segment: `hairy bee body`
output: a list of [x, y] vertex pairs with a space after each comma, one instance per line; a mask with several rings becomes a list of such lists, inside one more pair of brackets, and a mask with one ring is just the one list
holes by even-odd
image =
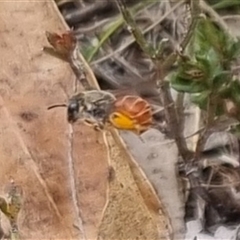
[[68, 121], [72, 123], [78, 120], [83, 120], [85, 123], [90, 124], [95, 124], [104, 125], [104, 124], [106, 120], [107, 114], [111, 105], [115, 100], [115, 96], [105, 91], [92, 90], [90, 91], [85, 91], [73, 96], [69, 101], [68, 108]]
[[139, 134], [147, 129], [151, 126], [152, 122], [152, 110], [150, 105], [148, 102], [137, 96], [129, 95], [116, 98], [114, 95], [106, 91], [94, 90], [89, 91], [85, 91], [75, 95], [69, 100], [68, 109], [68, 121], [72, 123], [78, 120], [82, 120], [86, 124], [94, 126], [94, 128], [99, 129], [103, 129], [106, 125], [110, 125], [118, 129], [126, 130], [130, 130], [135, 132]]

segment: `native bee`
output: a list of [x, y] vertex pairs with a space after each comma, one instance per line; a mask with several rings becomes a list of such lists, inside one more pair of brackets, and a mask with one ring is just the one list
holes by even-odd
[[117, 96], [107, 91], [97, 90], [91, 90], [87, 91], [84, 91], [74, 95], [69, 100], [68, 104], [55, 105], [48, 108], [49, 109], [60, 106], [67, 106], [67, 119], [69, 123], [73, 123], [79, 120], [87, 124], [93, 126], [97, 130], [103, 129], [108, 126], [112, 126], [118, 129], [125, 130], [129, 130], [134, 132], [140, 134], [150, 128], [153, 122], [153, 114], [151, 106], [147, 101], [142, 98], [138, 96], [133, 95]]

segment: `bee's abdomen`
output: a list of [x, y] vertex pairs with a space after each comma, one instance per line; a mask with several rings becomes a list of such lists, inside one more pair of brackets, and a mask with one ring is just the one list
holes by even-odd
[[114, 112], [118, 112], [124, 115], [135, 122], [136, 125], [139, 125], [143, 127], [147, 127], [151, 125], [153, 120], [151, 107], [149, 103], [143, 99], [137, 96], [135, 96], [127, 95], [116, 100], [114, 104]]

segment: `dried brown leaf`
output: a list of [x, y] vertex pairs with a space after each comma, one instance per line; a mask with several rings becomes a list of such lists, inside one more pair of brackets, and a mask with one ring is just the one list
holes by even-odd
[[[105, 139], [107, 146], [108, 144], [109, 163], [114, 174], [109, 181], [109, 196], [108, 200], [99, 229], [99, 234], [98, 239], [170, 239], [171, 230], [168, 218], [163, 210], [164, 208], [159, 201], [151, 188], [148, 181], [133, 164], [132, 160], [121, 142], [115, 140], [120, 137], [113, 130], [112, 133], [106, 132]], [[129, 162], [132, 167], [133, 172], [129, 166]]]
[[[95, 132], [84, 126], [77, 126], [73, 137], [71, 128], [67, 123], [65, 113], [62, 109], [46, 110], [49, 105], [58, 102], [66, 102], [66, 91], [68, 95], [72, 94], [71, 86], [75, 79], [74, 74], [67, 63], [42, 52], [42, 47], [47, 45], [44, 31], [61, 32], [67, 31], [65, 27], [59, 20], [58, 13], [52, 1], [31, 1], [19, 2], [5, 1], [0, 3], [0, 25], [1, 33], [0, 46], [1, 50], [0, 121], [0, 130], [1, 134], [0, 145], [1, 158], [0, 163], [0, 175], [1, 189], [11, 178], [22, 187], [24, 192], [23, 207], [19, 217], [19, 230], [23, 238], [46, 239], [80, 239], [92, 238], [96, 229], [96, 222], [101, 216], [101, 212], [106, 200], [106, 175], [107, 163], [105, 146], [95, 142], [96, 138]], [[95, 185], [98, 180], [100, 188], [89, 189], [87, 186]], [[95, 152], [91, 151], [95, 146], [99, 150]], [[90, 202], [92, 208], [88, 208]]]

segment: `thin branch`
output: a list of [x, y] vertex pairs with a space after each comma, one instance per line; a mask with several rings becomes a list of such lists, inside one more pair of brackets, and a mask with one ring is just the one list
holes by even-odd
[[[192, 0], [190, 1], [191, 17], [191, 22], [188, 30], [186, 35], [180, 44], [180, 53], [182, 54], [184, 52], [192, 37], [195, 29], [196, 28], [200, 12], [201, 12], [200, 5], [200, 0]], [[170, 54], [168, 58], [164, 61], [163, 65], [163, 69], [166, 71], [168, 71], [175, 62], [177, 60], [177, 56], [178, 56], [177, 52], [172, 52], [174, 53]]]
[[[184, 109], [184, 100], [185, 94], [181, 92], [179, 92], [178, 94], [177, 92], [176, 103], [176, 110], [179, 121], [179, 128], [182, 134], [183, 133], [184, 133], [185, 120]], [[186, 140], [186, 137], [185, 138]]]
[[178, 148], [180, 154], [185, 162], [189, 160], [191, 158], [191, 154], [188, 149], [187, 146], [186, 141], [183, 135], [181, 120], [178, 115], [176, 107], [170, 91], [170, 88], [168, 82], [164, 81], [164, 77], [161, 63], [157, 60], [155, 63], [157, 67], [157, 79], [159, 79], [160, 96], [163, 104], [166, 118], [170, 128], [171, 134], [172, 134]]
[[200, 1], [198, 0], [192, 0], [190, 3], [191, 19], [192, 19], [188, 30], [186, 35], [182, 41], [180, 45], [181, 49], [181, 52], [184, 52], [193, 35], [195, 29], [197, 25], [198, 20], [200, 13]]
[[[160, 82], [161, 96], [163, 100], [164, 106], [171, 106], [165, 109], [165, 113], [172, 132], [174, 134], [174, 138], [176, 142], [179, 152], [185, 162], [187, 162], [191, 159], [191, 155], [187, 147], [187, 145], [183, 135], [183, 130], [182, 128], [184, 119], [185, 118], [181, 117], [182, 113], [178, 114], [179, 108], [176, 112], [175, 105], [171, 104], [174, 103], [169, 88], [168, 84], [164, 80], [168, 73], [168, 69], [170, 69], [177, 59], [177, 53], [173, 52], [164, 62], [163, 64], [158, 61], [156, 63], [158, 71], [158, 78]], [[191, 8], [191, 16], [192, 20], [189, 28], [186, 35], [180, 44], [181, 48], [181, 52], [182, 54], [185, 50], [192, 37], [198, 21], [200, 11], [199, 0], [193, 0], [190, 2]]]
[[209, 97], [207, 109], [207, 116], [205, 128], [198, 140], [196, 147], [195, 155], [194, 160], [195, 161], [197, 161], [200, 157], [201, 153], [203, 150], [207, 140], [212, 131], [210, 131], [212, 126], [213, 126], [216, 109], [216, 103], [211, 95]]
[[128, 27], [128, 29], [132, 34], [134, 37], [136, 41], [143, 51], [145, 53], [151, 58], [154, 57], [155, 51], [151, 44], [147, 43], [147, 42], [144, 37], [144, 36], [141, 31], [138, 27], [132, 16], [130, 12], [126, 6], [123, 0], [115, 0], [119, 9], [122, 14], [125, 21]]

